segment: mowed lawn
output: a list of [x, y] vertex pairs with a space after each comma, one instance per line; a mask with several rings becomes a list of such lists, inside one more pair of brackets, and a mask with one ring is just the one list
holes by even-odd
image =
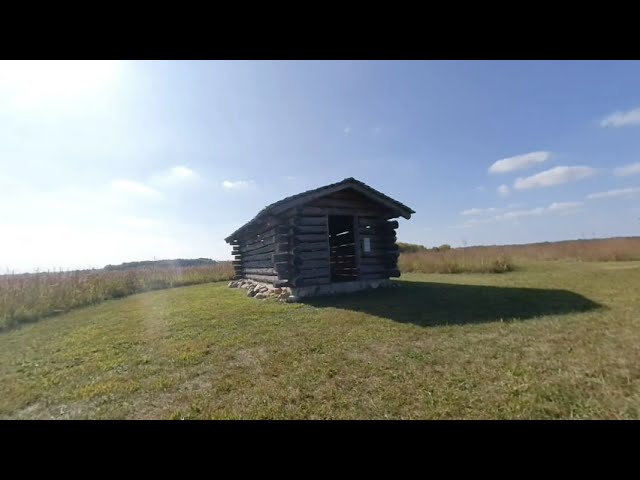
[[319, 299], [303, 304], [285, 304], [245, 297], [245, 290], [228, 289], [225, 282], [150, 292], [110, 301], [0, 333], [0, 418], [175, 418], [405, 419], [572, 418], [640, 418], [640, 262], [591, 263], [577, 262], [531, 263], [516, 271], [502, 274], [406, 274], [400, 288]]

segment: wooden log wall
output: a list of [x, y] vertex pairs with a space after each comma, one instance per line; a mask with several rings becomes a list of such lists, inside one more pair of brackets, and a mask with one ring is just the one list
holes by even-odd
[[[396, 235], [395, 231], [398, 227], [398, 221], [390, 221], [376, 217], [358, 217], [359, 226], [357, 231], [360, 238], [360, 279], [364, 280], [394, 277], [399, 277], [400, 273], [397, 265], [397, 261], [399, 254], [399, 248], [396, 242]], [[370, 251], [365, 251], [364, 245], [367, 238], [369, 239]]]
[[[346, 263], [345, 268], [356, 268], [357, 278], [363, 280], [396, 277], [400, 275], [397, 267], [398, 249], [395, 230], [399, 222], [387, 220], [395, 214], [355, 192], [343, 191], [313, 201], [282, 213], [276, 218], [272, 217], [240, 233], [239, 238], [232, 242], [233, 247], [235, 278], [246, 278], [281, 286], [304, 286], [325, 284], [331, 282], [330, 245], [328, 231], [328, 215], [348, 215], [357, 217], [354, 230], [354, 255], [359, 255], [359, 261]], [[369, 238], [370, 252], [364, 252], [364, 238]], [[332, 248], [348, 248], [337, 244]]]
[[235, 278], [245, 278], [263, 282], [275, 284], [279, 279], [279, 272], [282, 272], [282, 267], [274, 263], [274, 256], [283, 253], [287, 254], [289, 247], [288, 229], [280, 225], [274, 225], [275, 221], [271, 221], [265, 224], [257, 226], [243, 233], [240, 239], [234, 242], [233, 247]]
[[294, 287], [325, 284], [330, 283], [328, 234], [327, 230], [326, 215], [322, 208], [306, 207], [300, 207], [289, 214], [290, 242], [291, 255], [290, 262], [290, 278], [289, 285]]

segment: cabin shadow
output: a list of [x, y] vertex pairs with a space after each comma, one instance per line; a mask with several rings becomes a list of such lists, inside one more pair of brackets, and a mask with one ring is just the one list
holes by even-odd
[[302, 298], [301, 302], [317, 308], [330, 307], [361, 312], [393, 320], [402, 323], [410, 323], [425, 327], [443, 325], [473, 324], [498, 321], [520, 321], [546, 315], [561, 315], [594, 310], [603, 306], [577, 293], [565, 290], [454, 284], [429, 282], [397, 281], [400, 287], [365, 291], [324, 297]]

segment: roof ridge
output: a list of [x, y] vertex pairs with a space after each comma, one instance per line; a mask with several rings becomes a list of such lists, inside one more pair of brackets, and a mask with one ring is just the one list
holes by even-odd
[[401, 210], [405, 210], [411, 213], [416, 213], [412, 209], [400, 202], [371, 187], [363, 182], [353, 177], [347, 177], [340, 181], [315, 188], [292, 195], [279, 200], [268, 205], [259, 211], [255, 217], [240, 227], [224, 240], [228, 241], [242, 230], [256, 222], [268, 212], [281, 205], [303, 196], [312, 194], [323, 190], [332, 188], [342, 184], [350, 183], [354, 183], [389, 201], [397, 206]]

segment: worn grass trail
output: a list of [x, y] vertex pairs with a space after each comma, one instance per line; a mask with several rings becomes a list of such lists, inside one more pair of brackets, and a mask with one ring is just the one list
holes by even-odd
[[302, 305], [253, 300], [222, 282], [143, 293], [81, 309], [0, 334], [0, 418], [640, 418], [640, 262], [595, 263], [551, 262], [527, 264], [523, 270], [498, 275], [476, 274], [444, 275], [404, 274], [402, 288], [314, 300]]

